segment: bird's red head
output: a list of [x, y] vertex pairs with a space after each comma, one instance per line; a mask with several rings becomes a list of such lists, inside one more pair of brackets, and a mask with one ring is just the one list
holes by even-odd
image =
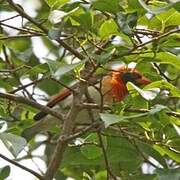
[[145, 77], [139, 72], [134, 68], [127, 68], [126, 66], [122, 66], [117, 69], [117, 70], [112, 72], [110, 86], [111, 86], [111, 90], [107, 93], [106, 97], [107, 101], [110, 101], [110, 99], [113, 99], [113, 101], [118, 102], [122, 100], [127, 94], [128, 96], [128, 91], [126, 85], [127, 82], [131, 82], [136, 85], [138, 86], [142, 85], [146, 85], [152, 82], [147, 78]]
[[128, 68], [125, 66], [120, 66], [122, 67], [118, 68], [117, 72], [113, 72], [113, 73], [115, 76], [119, 76], [120, 78], [124, 83], [125, 85], [127, 82], [131, 82], [135, 84], [136, 85], [146, 85], [152, 82], [147, 78], [144, 76], [134, 68]]

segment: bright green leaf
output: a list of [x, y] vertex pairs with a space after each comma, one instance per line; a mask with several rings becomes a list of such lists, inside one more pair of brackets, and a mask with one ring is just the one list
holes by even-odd
[[164, 146], [159, 145], [155, 144], [157, 145], [153, 145], [154, 149], [158, 151], [160, 154], [164, 156], [165, 155], [169, 156], [171, 158], [175, 161], [179, 163], [180, 163], [180, 158], [179, 153], [169, 149], [170, 148], [168, 148]]
[[55, 6], [56, 4], [56, 8], [58, 3], [58, 6], [60, 6], [64, 4], [70, 0], [45, 0], [47, 4], [51, 7]]
[[180, 69], [180, 58], [177, 56], [171, 53], [167, 52], [158, 52], [160, 53], [156, 53], [155, 57], [154, 54], [155, 53], [146, 53], [146, 55], [142, 55], [140, 56], [144, 58], [143, 60], [151, 61], [156, 62], [158, 62], [162, 64], [170, 64], [177, 68], [178, 69]]
[[107, 38], [112, 35], [114, 35], [119, 34], [117, 25], [116, 24], [113, 19], [111, 19], [106, 21], [101, 25], [101, 27], [99, 29], [99, 34], [102, 39]]

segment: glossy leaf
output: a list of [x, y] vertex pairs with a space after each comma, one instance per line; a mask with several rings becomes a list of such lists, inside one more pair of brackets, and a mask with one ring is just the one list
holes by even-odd
[[11, 153], [16, 157], [19, 153], [23, 150], [27, 143], [25, 139], [24, 138], [13, 134], [7, 133], [1, 133], [0, 135], [0, 139]]
[[128, 86], [133, 88], [145, 99], [149, 101], [150, 100], [151, 100], [155, 99], [157, 95], [158, 95], [160, 91], [159, 88], [155, 88], [144, 90], [141, 89], [132, 83], [130, 82], [128, 82]]

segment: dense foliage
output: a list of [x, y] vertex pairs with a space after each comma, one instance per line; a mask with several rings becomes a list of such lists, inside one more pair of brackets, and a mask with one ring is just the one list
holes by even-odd
[[[1, 128], [0, 139], [14, 156], [13, 164], [23, 159], [30, 159], [36, 156], [32, 152], [45, 144], [45, 150], [42, 156], [37, 156], [47, 164], [48, 168], [46, 175], [30, 172], [40, 179], [50, 179], [57, 170], [56, 179], [65, 179], [69, 177], [76, 179], [94, 179], [98, 180], [109, 179], [144, 179], [176, 180], [180, 179], [180, 141], [179, 137], [180, 133], [179, 125], [180, 111], [180, 89], [180, 61], [179, 57], [180, 51], [180, 37], [179, 33], [180, 17], [180, 2], [173, 0], [70, 0], [52, 0], [24, 1], [20, 4], [16, 4], [11, 0], [0, 0], [0, 7], [0, 122]], [[122, 102], [113, 104], [108, 110], [102, 106], [99, 111], [100, 118], [104, 125], [97, 128], [98, 124], [75, 125], [68, 133], [66, 123], [61, 127], [53, 124], [56, 117], [51, 118], [51, 122], [40, 123], [37, 132], [44, 134], [43, 139], [38, 136], [24, 135], [30, 127], [36, 125], [33, 117], [40, 109], [48, 113], [40, 104], [48, 100], [51, 95], [55, 94], [75, 81], [84, 82], [83, 72], [94, 71], [89, 74], [105, 74], [112, 65], [123, 64], [127, 65], [132, 64], [143, 74], [153, 82], [142, 89], [131, 83], [127, 84], [130, 94]], [[0, 170], [0, 177], [5, 178], [9, 176], [10, 170], [9, 165]], [[53, 156], [56, 156], [58, 167], [48, 165]], [[18, 154], [26, 147], [27, 153], [18, 160]], [[0, 154], [1, 158], [8, 160], [5, 154]], [[77, 104], [71, 103], [74, 109]], [[59, 143], [59, 153], [56, 152]], [[28, 15], [32, 8], [33, 13]], [[67, 140], [63, 141], [64, 136]], [[25, 170], [30, 170], [20, 167]]]

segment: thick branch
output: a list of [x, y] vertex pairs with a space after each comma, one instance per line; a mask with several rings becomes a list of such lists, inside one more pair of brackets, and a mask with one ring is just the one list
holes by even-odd
[[47, 180], [52, 180], [58, 169], [62, 160], [63, 156], [63, 154], [67, 146], [67, 143], [66, 138], [70, 136], [74, 127], [74, 123], [77, 115], [79, 111], [79, 107], [75, 105], [78, 103], [79, 99], [78, 97], [74, 96], [74, 99], [72, 103], [72, 106], [67, 116], [67, 117], [64, 122], [63, 131], [61, 136], [59, 137], [58, 142], [53, 153], [51, 160], [49, 164], [46, 172], [45, 175], [44, 179]]

